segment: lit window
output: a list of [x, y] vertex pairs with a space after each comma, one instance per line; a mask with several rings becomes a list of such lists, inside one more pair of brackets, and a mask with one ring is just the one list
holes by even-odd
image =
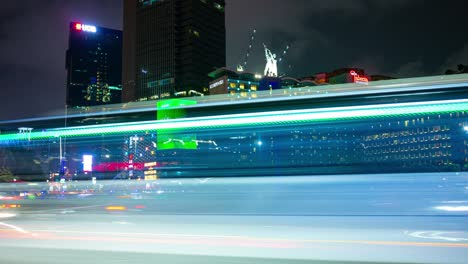
[[250, 89], [253, 91], [256, 91], [257, 90], [257, 86], [255, 85], [251, 85]]
[[237, 88], [236, 83], [232, 83], [232, 82], [229, 84], [230, 88], [236, 88], [236, 86]]
[[245, 87], [245, 86], [242, 82], [240, 85], [241, 90], [242, 89], [246, 88]]

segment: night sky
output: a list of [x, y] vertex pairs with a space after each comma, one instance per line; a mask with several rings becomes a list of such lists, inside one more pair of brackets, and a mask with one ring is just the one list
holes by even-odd
[[[468, 36], [466, 12], [468, 5], [465, 0], [434, 1], [425, 0], [233, 0], [226, 0], [227, 56], [227, 66], [234, 69], [237, 64], [242, 63], [248, 47], [250, 35], [253, 29], [257, 30], [251, 56], [246, 71], [262, 73], [264, 66], [263, 42], [279, 55], [288, 44], [290, 48], [279, 67], [280, 72], [294, 77], [309, 76], [315, 73], [329, 71], [342, 67], [362, 67], [370, 74], [382, 74], [397, 77], [410, 77], [443, 74], [447, 68], [455, 69], [457, 64], [468, 64]], [[55, 0], [23, 0], [19, 1], [2, 1], [0, 9], [0, 120], [33, 116], [64, 108], [66, 83], [65, 54], [68, 44], [68, 25], [71, 20], [122, 30], [122, 0], [116, 0]]]

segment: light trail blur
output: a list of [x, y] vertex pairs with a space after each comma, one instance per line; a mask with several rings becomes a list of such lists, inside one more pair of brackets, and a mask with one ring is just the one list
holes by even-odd
[[[155, 181], [98, 181], [95, 185], [90, 182], [67, 183], [67, 190], [42, 195], [40, 199], [24, 199], [17, 201], [21, 208], [0, 208], [10, 216], [0, 219], [0, 247], [8, 249], [9, 253], [0, 255], [2, 263], [37, 263], [35, 258], [25, 259], [23, 252], [30, 256], [41, 256], [47, 252], [61, 258], [47, 258], [48, 263], [79, 263], [89, 255], [100, 254], [99, 263], [112, 263], [112, 261], [137, 259], [143, 263], [150, 263], [156, 258], [176, 263], [274, 263], [314, 263], [318, 261], [386, 263], [464, 263], [468, 256], [468, 228], [466, 224], [468, 210], [445, 210], [447, 206], [467, 207], [468, 173], [433, 173], [422, 174], [342, 175], [291, 177], [176, 179], [163, 179]], [[49, 187], [44, 182], [33, 186], [23, 185], [33, 194]], [[0, 192], [18, 191], [18, 185], [0, 184]]]
[[241, 126], [251, 127], [256, 126], [286, 125], [297, 124], [305, 124], [316, 123], [326, 121], [342, 121], [381, 117], [390, 118], [399, 117], [403, 115], [410, 116], [419, 114], [446, 113], [468, 110], [468, 99], [460, 99], [458, 100], [430, 101], [411, 103], [399, 103], [380, 105], [352, 106], [316, 109], [264, 112], [215, 116], [210, 116], [194, 118], [180, 118], [176, 120], [164, 120], [127, 123], [115, 123], [111, 124], [82, 126], [67, 128], [55, 128], [42, 131], [29, 133], [27, 137], [23, 134], [16, 133], [0, 135], [0, 144], [6, 144], [16, 140], [28, 141], [38, 139], [87, 136], [103, 134], [108, 135], [140, 132], [173, 129], [195, 130], [219, 128], [235, 128]]
[[[198, 104], [186, 108], [183, 113], [155, 119], [157, 110], [162, 117], [165, 110], [155, 109], [153, 101], [101, 107], [68, 113], [67, 127], [55, 122], [38, 124], [49, 118], [16, 121], [0, 122], [7, 129], [0, 136], [0, 154], [3, 158], [2, 180], [10, 183], [0, 184], [0, 263], [321, 263], [465, 263], [468, 258], [468, 224], [467, 121], [468, 101], [466, 97], [467, 75], [457, 75], [378, 82], [367, 85], [344, 85], [259, 92], [257, 99], [220, 96], [192, 98]], [[85, 119], [89, 116], [115, 114], [112, 118]], [[131, 117], [119, 113], [136, 113]]]

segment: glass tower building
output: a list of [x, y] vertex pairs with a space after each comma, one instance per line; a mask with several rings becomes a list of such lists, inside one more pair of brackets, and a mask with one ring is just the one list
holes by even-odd
[[82, 107], [105, 104], [121, 103], [122, 77], [122, 31], [99, 27], [94, 26], [77, 22], [70, 22], [69, 47], [66, 53], [67, 87], [67, 93], [66, 103], [68, 107]]
[[207, 94], [209, 80], [208, 73], [226, 64], [226, 57], [224, 0], [134, 0], [124, 0], [124, 39], [123, 102], [149, 100], [170, 97], [176, 92], [185, 92], [194, 91]]

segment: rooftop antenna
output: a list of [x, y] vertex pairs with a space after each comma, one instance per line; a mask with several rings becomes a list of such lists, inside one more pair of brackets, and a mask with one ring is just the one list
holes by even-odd
[[250, 53], [252, 49], [254, 38], [255, 40], [256, 29], [253, 29], [253, 30], [250, 37], [249, 41], [249, 45], [247, 51], [247, 52], [242, 63], [237, 66], [237, 71], [242, 72], [244, 71], [248, 63], [249, 57], [250, 57]]

